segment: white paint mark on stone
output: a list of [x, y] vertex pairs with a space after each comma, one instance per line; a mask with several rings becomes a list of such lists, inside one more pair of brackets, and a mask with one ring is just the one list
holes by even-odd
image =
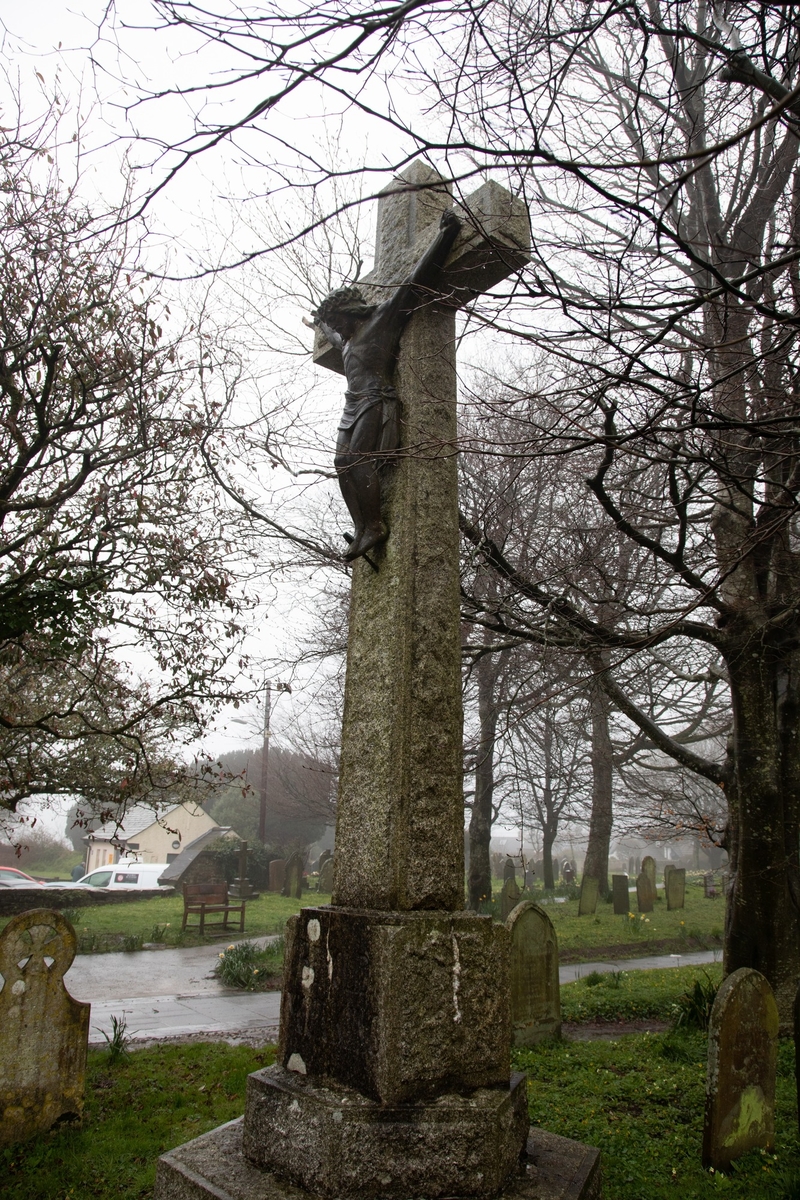
[[26, 992], [26, 985], [25, 981], [21, 980], [17, 980], [13, 985], [11, 989], [13, 995], [20, 995]]
[[321, 934], [321, 928], [319, 920], [315, 918], [309, 920], [307, 927], [307, 933], [309, 940], [313, 943], [318, 942]]
[[329, 981], [332, 981], [333, 973], [333, 959], [329, 947], [330, 931], [329, 929], [326, 938], [326, 953], [328, 968], [328, 975]]
[[287, 1069], [291, 1071], [305, 1075], [307, 1074], [307, 1068], [302, 1058], [298, 1053], [294, 1052], [290, 1056], [287, 1063]]
[[335, 1110], [332, 1115], [332, 1119], [334, 1123], [341, 1123], [343, 1119], [343, 1113], [339, 1110]]
[[289, 1110], [293, 1114], [299, 1114], [300, 1108], [299, 1101], [296, 1099], [294, 1099], [291, 1104]]
[[460, 1023], [462, 1019], [462, 1015], [459, 1004], [460, 979], [461, 969], [459, 949], [456, 934], [452, 933], [453, 957], [453, 987], [454, 1023]]
[[313, 984], [315, 975], [313, 967], [307, 966], [303, 966], [302, 971], [302, 978], [301, 980], [303, 988], [310, 989]]

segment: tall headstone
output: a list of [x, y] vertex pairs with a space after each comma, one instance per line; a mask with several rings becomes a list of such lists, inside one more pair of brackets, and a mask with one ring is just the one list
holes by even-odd
[[641, 868], [641, 872], [647, 876], [652, 886], [654, 893], [656, 888], [656, 864], [653, 856], [647, 855], [642, 859]]
[[521, 890], [513, 874], [503, 882], [503, 886], [501, 890], [499, 903], [500, 911], [500, 920], [505, 922], [512, 911], [520, 901], [521, 894]]
[[668, 910], [674, 910], [683, 909], [685, 904], [685, 881], [686, 873], [685, 868], [672, 867], [665, 875], [665, 887], [667, 906]]
[[328, 859], [323, 865], [318, 876], [318, 892], [322, 894], [330, 894], [333, 882], [333, 864], [332, 859]]
[[283, 885], [281, 893], [284, 897], [302, 898], [304, 855], [298, 849], [286, 860], [285, 867]]
[[578, 915], [594, 915], [596, 912], [599, 894], [599, 882], [596, 878], [585, 875], [581, 879]]
[[286, 863], [284, 859], [275, 859], [270, 861], [269, 866], [269, 892], [282, 892], [284, 884]]
[[532, 901], [526, 901], [516, 906], [505, 922], [511, 934], [511, 961], [510, 980], [513, 1045], [522, 1047], [530, 1046], [546, 1038], [560, 1036], [561, 1021], [559, 971], [557, 938], [552, 922], [544, 911]]
[[505, 882], [510, 879], [516, 882], [516, 865], [514, 860], [510, 855], [505, 860], [503, 872], [503, 881]]
[[656, 892], [649, 873], [646, 873], [643, 869], [637, 878], [636, 884], [637, 894], [637, 905], [639, 913], [649, 913], [653, 912]]
[[633, 876], [637, 873], [635, 867], [635, 860], [633, 856], [629, 856], [628, 865], [628, 873], [629, 877]]
[[765, 977], [755, 970], [743, 967], [727, 977], [719, 989], [710, 1017], [703, 1145], [703, 1165], [722, 1171], [734, 1160], [749, 1150], [757, 1148], [772, 1149], [774, 1140], [776, 1062], [779, 1021], [777, 1007], [771, 987]]
[[246, 841], [242, 841], [240, 845], [239, 864], [239, 873], [229, 888], [229, 896], [236, 899], [248, 899], [253, 900], [258, 899], [258, 895], [255, 891], [247, 875], [247, 862], [248, 846]]
[[[527, 255], [528, 222], [524, 207], [492, 182], [469, 199], [465, 233], [456, 242], [429, 303], [411, 317], [401, 340], [395, 379], [401, 403], [402, 450], [381, 484], [388, 540], [353, 565], [332, 905], [303, 908], [287, 925], [278, 1063], [249, 1077], [244, 1122], [224, 1127], [161, 1158], [155, 1200], [218, 1195], [223, 1186], [234, 1200], [253, 1194], [253, 1168], [270, 1173], [263, 1195], [287, 1196], [291, 1190], [349, 1200], [484, 1196], [499, 1192], [517, 1168], [529, 1132], [524, 1078], [510, 1075], [509, 933], [504, 924], [464, 911], [464, 882], [457, 479], [454, 455], [439, 452], [456, 440], [455, 308], [507, 276]], [[377, 265], [363, 285], [369, 299], [383, 300], [428, 249], [451, 195], [437, 173], [416, 163], [380, 197]], [[582, 1182], [570, 1195], [587, 1196], [597, 1172], [597, 1156], [588, 1155]], [[316, 360], [341, 371], [337, 351], [319, 345]], [[230, 1163], [251, 1172], [249, 1194], [237, 1183]]]
[[704, 876], [704, 898], [717, 898], [718, 893], [717, 892], [713, 873], [708, 872]]
[[73, 928], [59, 912], [35, 908], [12, 918], [0, 935], [0, 975], [4, 981], [0, 995], [0, 1145], [17, 1142], [48, 1131], [57, 1121], [79, 1118], [83, 1110], [90, 1004], [75, 1001], [65, 989], [63, 977], [74, 959], [77, 945]]
[[630, 910], [629, 883], [629, 877], [626, 875], [612, 875], [612, 890], [613, 910], [615, 915], [627, 915]]

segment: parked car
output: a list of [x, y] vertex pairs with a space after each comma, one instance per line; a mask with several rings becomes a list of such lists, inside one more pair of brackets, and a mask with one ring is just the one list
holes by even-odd
[[35, 879], [21, 870], [15, 868], [2, 866], [0, 869], [0, 884], [13, 887], [32, 887], [39, 888], [43, 887], [43, 883]]
[[66, 884], [62, 886], [103, 888], [108, 890], [151, 889], [159, 887], [158, 879], [169, 865], [165, 863], [155, 864], [124, 861], [96, 869], [83, 877], [73, 884]]

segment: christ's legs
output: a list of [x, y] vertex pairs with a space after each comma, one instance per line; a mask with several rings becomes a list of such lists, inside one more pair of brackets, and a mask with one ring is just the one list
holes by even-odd
[[335, 461], [341, 492], [355, 525], [355, 537], [345, 557], [353, 560], [386, 538], [387, 531], [381, 519], [381, 493], [378, 467], [374, 455], [379, 444], [382, 427], [382, 407], [378, 404], [363, 413], [350, 431], [340, 430]]

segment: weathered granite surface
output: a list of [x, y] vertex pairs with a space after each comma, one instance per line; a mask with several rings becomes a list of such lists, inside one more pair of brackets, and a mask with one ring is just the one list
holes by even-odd
[[276, 1066], [255, 1073], [248, 1078], [243, 1149], [249, 1160], [314, 1193], [360, 1200], [450, 1196], [474, 1197], [494, 1195], [516, 1167], [528, 1136], [526, 1077], [517, 1074], [502, 1087], [477, 1089], [464, 1094], [441, 1092], [433, 1101], [399, 1105], [374, 1103], [353, 1089], [323, 1087], [313, 1080]]
[[508, 1084], [510, 1028], [508, 931], [490, 918], [467, 913], [370, 913], [322, 906], [304, 909], [288, 923], [284, 966], [279, 1061], [286, 1067], [296, 1066], [322, 1082], [357, 1088], [367, 1097], [387, 1103], [406, 1103], [448, 1091]]
[[754, 969], [742, 968], [727, 976], [719, 990], [710, 1017], [703, 1150], [703, 1165], [721, 1170], [748, 1150], [755, 1148], [772, 1149], [774, 1142], [776, 1070], [779, 1017], [774, 995], [767, 979]]
[[[154, 1200], [309, 1200], [314, 1200], [312, 1194], [252, 1164], [242, 1153], [243, 1118], [239, 1118], [164, 1155], [157, 1166]], [[509, 1179], [500, 1194], [501, 1200], [601, 1200], [600, 1151], [538, 1129], [531, 1129], [526, 1143], [526, 1156], [518, 1172]]]
[[10, 1144], [49, 1130], [57, 1121], [77, 1119], [83, 1111], [90, 1005], [74, 1000], [65, 989], [63, 977], [76, 955], [76, 939], [72, 927], [60, 913], [46, 909], [34, 909], [14, 917], [0, 934], [0, 975], [4, 980], [0, 996], [0, 1144]]

